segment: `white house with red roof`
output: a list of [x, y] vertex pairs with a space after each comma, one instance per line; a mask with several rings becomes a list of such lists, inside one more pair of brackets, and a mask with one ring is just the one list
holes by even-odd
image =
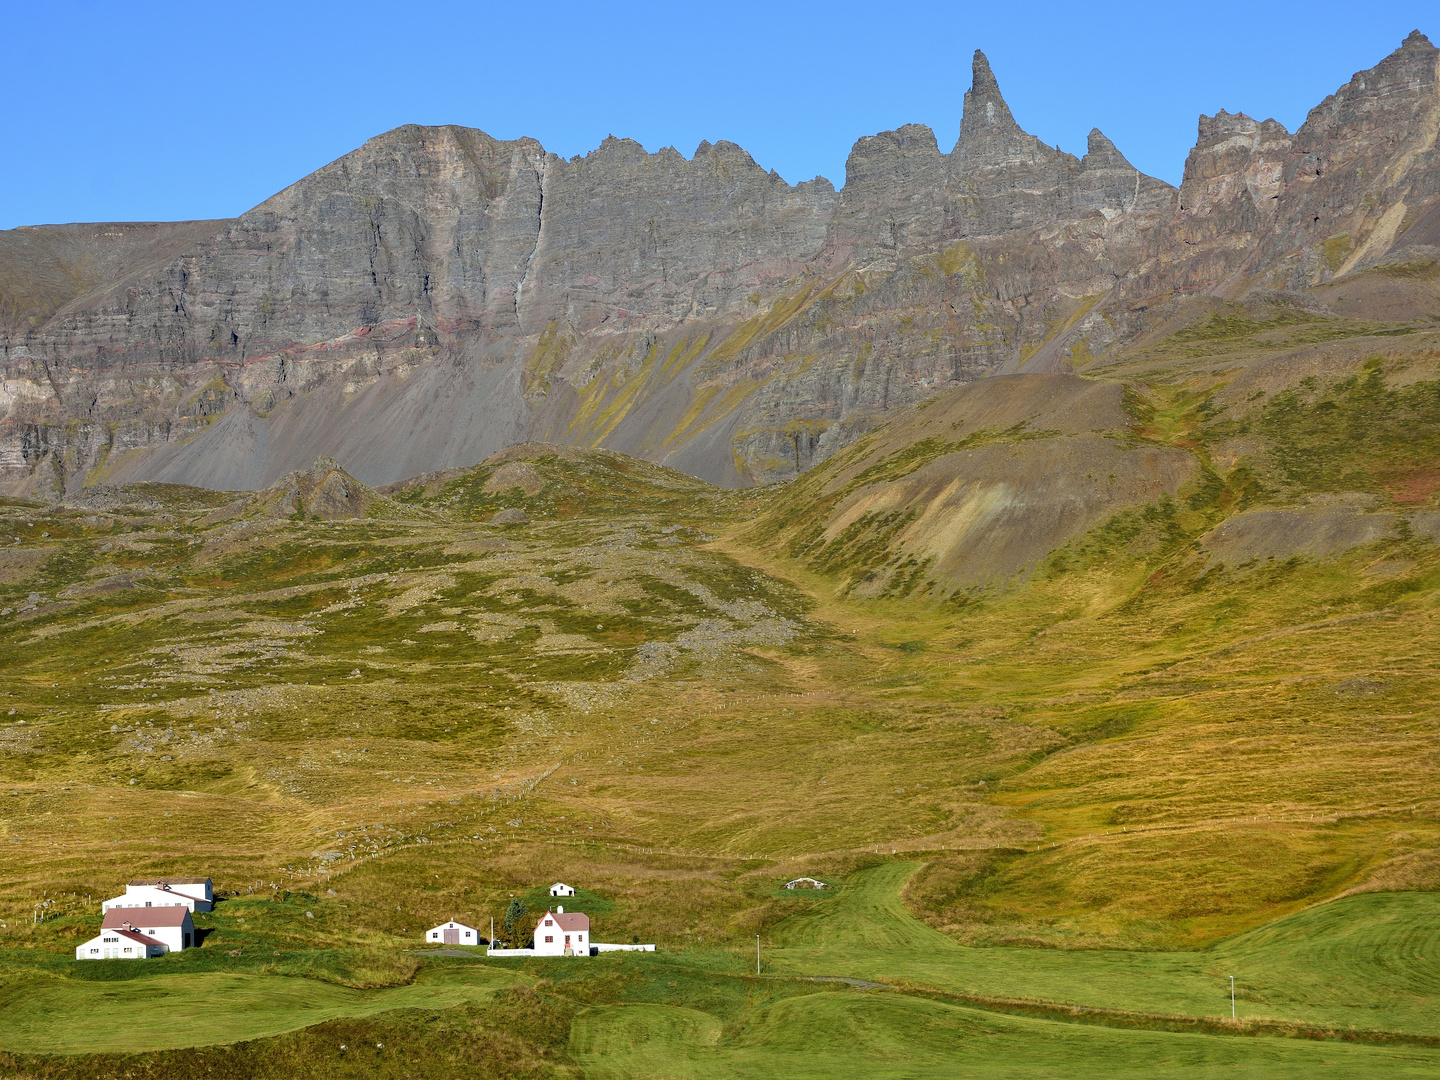
[[206, 912], [213, 909], [213, 887], [209, 878], [146, 878], [133, 880], [127, 884], [125, 894], [102, 901], [102, 910], [182, 906], [188, 910]]
[[486, 955], [497, 957], [562, 956], [590, 956], [598, 952], [621, 951], [655, 952], [655, 944], [625, 944], [596, 942], [592, 940], [590, 921], [587, 915], [577, 912], [566, 912], [563, 906], [558, 906], [552, 911], [548, 911], [537, 920], [532, 947], [516, 949], [496, 949], [492, 941]]
[[590, 953], [590, 925], [588, 915], [576, 912], [566, 913], [563, 906], [557, 906], [554, 912], [548, 911], [536, 922], [533, 955], [540, 956], [580, 955], [587, 957]]
[[76, 959], [145, 959], [193, 947], [196, 940], [190, 910], [182, 905], [169, 905], [134, 909], [114, 908], [105, 913], [100, 935], [76, 947]]

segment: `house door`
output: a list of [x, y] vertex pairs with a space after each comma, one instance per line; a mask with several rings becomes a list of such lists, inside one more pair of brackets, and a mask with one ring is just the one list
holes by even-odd
[[459, 945], [459, 929], [444, 929], [444, 943], [448, 945]]

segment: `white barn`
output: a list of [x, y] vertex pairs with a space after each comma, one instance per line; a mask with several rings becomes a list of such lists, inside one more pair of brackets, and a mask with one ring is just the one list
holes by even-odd
[[106, 912], [116, 909], [124, 909], [181, 906], [192, 912], [197, 911], [206, 912], [213, 909], [213, 888], [210, 878], [148, 878], [133, 880], [127, 884], [125, 893], [102, 901], [102, 910]]
[[590, 956], [590, 926], [588, 916], [582, 913], [565, 913], [563, 906], [558, 906], [554, 912], [547, 911], [537, 922], [534, 939], [534, 956], [552, 956], [569, 955]]
[[573, 897], [576, 889], [558, 881], [550, 887], [549, 894], [553, 897]]
[[189, 909], [178, 904], [135, 910], [113, 909], [105, 913], [100, 935], [76, 947], [76, 959], [145, 959], [194, 947], [195, 933]]
[[426, 931], [425, 937], [426, 943], [433, 944], [478, 946], [484, 940], [477, 929], [452, 920]]

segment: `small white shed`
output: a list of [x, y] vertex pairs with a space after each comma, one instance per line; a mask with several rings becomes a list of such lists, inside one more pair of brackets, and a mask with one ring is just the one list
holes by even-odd
[[549, 894], [553, 897], [573, 897], [576, 889], [558, 881], [550, 887]]
[[472, 927], [451, 920], [427, 931], [425, 937], [427, 944], [480, 946], [483, 940], [479, 931]]

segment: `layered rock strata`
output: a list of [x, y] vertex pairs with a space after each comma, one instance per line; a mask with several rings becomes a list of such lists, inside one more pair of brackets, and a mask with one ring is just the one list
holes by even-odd
[[1179, 191], [1136, 170], [1098, 129], [1081, 159], [1042, 144], [1016, 124], [984, 55], [977, 52], [958, 139], [949, 153], [919, 124], [859, 140], [850, 154], [842, 191], [821, 179], [790, 186], [731, 143], [702, 144], [691, 159], [612, 138], [587, 156], [561, 160], [532, 140], [499, 141], [471, 128], [406, 126], [384, 134], [230, 222], [130, 228], [147, 241], [126, 240], [63, 286], [62, 257], [37, 254], [35, 230], [0, 234], [6, 313], [0, 324], [0, 485], [12, 492], [54, 490], [102, 480], [154, 479], [258, 490], [328, 453], [369, 485], [476, 462], [511, 442], [538, 439], [633, 452], [730, 486], [786, 477], [810, 467], [898, 408], [941, 390], [1001, 372], [1061, 372], [1144, 329], [1146, 311], [1169, 295], [1318, 285], [1404, 250], [1426, 252], [1438, 192], [1436, 50], [1419, 34], [1322, 103], [1293, 137], [1279, 124], [1226, 113], [1204, 118]]

